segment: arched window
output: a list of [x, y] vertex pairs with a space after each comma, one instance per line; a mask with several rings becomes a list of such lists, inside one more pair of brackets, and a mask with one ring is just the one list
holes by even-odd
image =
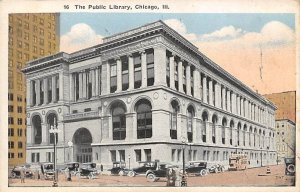
[[242, 124], [238, 123], [237, 134], [237, 144], [239, 147], [240, 143], [240, 135], [241, 125]]
[[223, 118], [222, 121], [222, 144], [225, 144], [225, 132], [227, 124], [227, 122], [226, 118]]
[[142, 99], [143, 100], [139, 100], [136, 104], [137, 122], [137, 137], [138, 139], [145, 138], [151, 138], [152, 136], [152, 108], [151, 104], [148, 100]]
[[257, 133], [257, 129], [255, 127], [254, 132], [254, 147], [256, 147], [256, 139]]
[[34, 137], [33, 143], [36, 144], [41, 144], [42, 140], [42, 134], [41, 119], [39, 115], [35, 115], [32, 119], [33, 133], [33, 139]]
[[205, 142], [206, 142], [206, 126], [208, 119], [208, 115], [206, 111], [205, 110], [202, 114], [203, 127], [202, 132], [202, 141]]
[[170, 121], [170, 135], [171, 139], [177, 139], [177, 117], [179, 110], [179, 106], [177, 101], [173, 100], [171, 103], [171, 106], [172, 110], [171, 108]]
[[259, 137], [258, 135], [259, 141], [258, 140], [259, 143], [259, 147], [261, 147], [261, 132], [262, 134], [261, 129], [259, 129]]
[[247, 126], [245, 123], [243, 131], [243, 146], [247, 145], [246, 144], [246, 136]]
[[216, 115], [213, 115], [212, 120], [212, 142], [215, 143], [216, 143], [216, 126], [218, 119]]
[[252, 144], [252, 140], [251, 142], [252, 138], [251, 140], [251, 134], [253, 130], [252, 129], [252, 125], [249, 129], [249, 146], [253, 145]]
[[234, 123], [231, 119], [230, 124], [230, 145], [234, 144], [233, 143], [233, 131], [234, 127]]
[[195, 116], [195, 112], [193, 107], [191, 106], [189, 106], [187, 110], [187, 132], [188, 142], [193, 142], [193, 117]]
[[[48, 127], [48, 132], [52, 127], [53, 129], [53, 125], [54, 127], [58, 126], [57, 122], [57, 118], [56, 114], [52, 113], [48, 115], [47, 119]], [[58, 141], [58, 135], [57, 133], [50, 133], [49, 131], [49, 143], [52, 144], [54, 143], [54, 134], [57, 134], [56, 137], [56, 144]]]
[[113, 140], [124, 140], [126, 137], [126, 118], [125, 111], [126, 113], [125, 107], [120, 103], [118, 102], [114, 104], [113, 103], [111, 112], [112, 114], [112, 118], [113, 136]]

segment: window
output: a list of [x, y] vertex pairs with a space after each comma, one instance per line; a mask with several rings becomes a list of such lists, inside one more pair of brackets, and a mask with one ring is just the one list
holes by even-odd
[[8, 141], [8, 149], [13, 149], [14, 147], [14, 142], [12, 141]]
[[176, 158], [175, 154], [176, 156], [176, 149], [172, 149], [171, 152], [172, 162], [176, 161], [175, 160], [175, 156]]
[[85, 107], [84, 112], [88, 112], [91, 111], [91, 108], [86, 108]]
[[[43, 46], [44, 44], [44, 39], [40, 38], [39, 40], [39, 44]], [[43, 52], [45, 51], [43, 50], [42, 50]], [[40, 50], [40, 52], [41, 52], [41, 51]]]
[[177, 117], [179, 110], [179, 106], [177, 101], [173, 100], [171, 103], [172, 110], [170, 116], [170, 135], [171, 139], [177, 139]]
[[152, 86], [154, 83], [154, 52], [152, 48], [151, 50], [147, 51], [146, 55], [147, 71], [147, 86]]
[[145, 156], [146, 159], [144, 159], [148, 162], [152, 161], [151, 160], [151, 149], [146, 149], [144, 150]]
[[13, 93], [8, 93], [8, 99], [9, 101], [13, 101]]
[[187, 110], [187, 136], [188, 142], [193, 142], [193, 119], [195, 115], [195, 112], [193, 107], [191, 106], [189, 106]]
[[31, 153], [31, 161], [32, 163], [36, 162], [40, 162], [40, 154], [38, 153]]
[[9, 159], [14, 158], [14, 153], [8, 153], [8, 157]]
[[42, 35], [44, 35], [44, 31], [41, 27], [39, 30], [39, 34]]
[[8, 105], [8, 112], [13, 112], [13, 105]]
[[23, 132], [23, 131], [20, 127], [18, 130], [18, 136], [21, 137]]
[[152, 136], [152, 108], [151, 104], [148, 100], [142, 99], [143, 100], [139, 100], [136, 105], [137, 119], [137, 137], [138, 139], [145, 138], [151, 138]]
[[113, 93], [117, 90], [117, 67], [116, 63], [114, 63], [111, 65], [110, 72], [110, 92]]
[[121, 57], [122, 73], [122, 89], [123, 91], [128, 89], [129, 87], [129, 81], [128, 66], [128, 57]]
[[18, 144], [18, 148], [21, 149], [23, 148], [23, 143], [19, 141]]
[[18, 113], [22, 113], [22, 108], [23, 107], [19, 106], [17, 108]]
[[18, 102], [22, 102], [22, 96], [21, 95], [17, 95], [17, 100]]
[[141, 160], [141, 150], [135, 150], [135, 152], [136, 162], [142, 161]]
[[119, 157], [121, 162], [125, 162], [125, 150], [119, 150]]
[[113, 105], [112, 106], [112, 116], [113, 134], [113, 140], [124, 140], [126, 137], [126, 117], [125, 113], [126, 111], [124, 107], [121, 103], [118, 102]]
[[22, 125], [22, 118], [18, 118], [18, 125]]
[[14, 118], [12, 117], [8, 117], [8, 124], [9, 124], [13, 125], [14, 123]]
[[18, 153], [18, 158], [23, 158], [23, 153]]
[[216, 127], [218, 119], [216, 115], [215, 114], [212, 118], [212, 142], [215, 143], [216, 143]]
[[224, 118], [223, 117], [222, 124], [222, 144], [225, 144], [225, 132], [227, 124], [227, 120]]
[[8, 136], [14, 136], [14, 129], [13, 128], [9, 128], [8, 131]]
[[141, 70], [141, 55], [139, 54], [135, 54], [133, 55], [134, 71], [134, 88], [140, 88], [141, 86], [142, 77]]

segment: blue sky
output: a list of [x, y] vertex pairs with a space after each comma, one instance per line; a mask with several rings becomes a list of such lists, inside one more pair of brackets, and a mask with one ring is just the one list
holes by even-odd
[[243, 13], [239, 14], [229, 14], [221, 13], [217, 14], [213, 13], [206, 14], [190, 13], [175, 14], [159, 13], [93, 13], [61, 13], [61, 35], [62, 35], [68, 32], [72, 26], [78, 23], [86, 23], [98, 34], [106, 36], [121, 32], [158, 20], [174, 19], [178, 19], [185, 24], [189, 33], [202, 34], [210, 33], [223, 27], [231, 25], [237, 28], [240, 28], [245, 31], [250, 32], [259, 32], [265, 24], [271, 21], [280, 21], [294, 30], [295, 28], [295, 19], [294, 14], [284, 14], [280, 13], [264, 14], [251, 13], [247, 14]]

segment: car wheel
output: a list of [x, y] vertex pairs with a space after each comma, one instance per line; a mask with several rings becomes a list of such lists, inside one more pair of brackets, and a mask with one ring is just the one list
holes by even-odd
[[11, 178], [16, 178], [16, 173], [14, 172], [11, 173]]
[[220, 172], [224, 172], [225, 171], [225, 167], [223, 166], [220, 167]]
[[122, 170], [119, 171], [119, 176], [124, 176], [124, 171]]
[[207, 170], [206, 169], [202, 169], [200, 172], [200, 176], [206, 176], [207, 174]]
[[153, 182], [156, 181], [156, 176], [152, 173], [151, 173], [147, 175], [147, 179], [149, 182]]
[[79, 180], [80, 178], [80, 173], [78, 173], [80, 172], [76, 173], [76, 176]]
[[91, 172], [88, 176], [88, 179], [93, 179], [93, 174]]
[[135, 176], [135, 172], [133, 171], [129, 171], [128, 174], [128, 176], [133, 177]]

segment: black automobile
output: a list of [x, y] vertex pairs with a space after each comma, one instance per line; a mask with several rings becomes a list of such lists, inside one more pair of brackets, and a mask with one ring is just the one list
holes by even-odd
[[197, 161], [192, 161], [188, 163], [185, 169], [186, 171], [186, 173], [192, 173], [196, 175], [204, 176], [208, 174], [207, 167], [207, 162]]
[[129, 170], [126, 167], [126, 163], [124, 162], [113, 162], [113, 167], [110, 169], [111, 175], [118, 175], [122, 176], [127, 175]]
[[163, 163], [159, 162], [158, 161], [157, 166], [155, 170], [148, 170], [146, 173], [146, 177], [148, 181], [153, 182], [159, 180], [161, 178], [167, 177], [167, 174], [168, 168], [177, 167], [175, 166], [174, 166], [168, 163]]
[[152, 161], [146, 162], [142, 161], [140, 162], [139, 163], [139, 167], [134, 168], [128, 172], [128, 176], [133, 177], [139, 174], [147, 174], [145, 173], [149, 170], [156, 170], [158, 161]]
[[286, 158], [284, 159], [285, 163], [285, 175], [290, 175], [294, 176], [295, 174], [296, 169], [295, 164], [295, 158]]
[[46, 180], [49, 179], [53, 179], [54, 177], [54, 171], [55, 173], [54, 168], [54, 164], [52, 163], [42, 163], [41, 166], [41, 171], [43, 175]]
[[80, 179], [82, 177], [84, 177], [90, 179], [94, 179], [98, 174], [98, 170], [96, 168], [96, 163], [83, 163], [81, 167], [80, 166], [79, 171], [77, 174], [76, 172], [76, 176]]
[[33, 174], [31, 170], [30, 169], [30, 165], [28, 164], [24, 164], [26, 165], [15, 166], [12, 170], [10, 174], [10, 177], [13, 178], [19, 178], [21, 175], [21, 170], [24, 169], [25, 169], [25, 177], [28, 178], [32, 178], [33, 176]]
[[66, 172], [70, 172], [72, 176], [73, 175], [76, 175], [79, 171], [80, 164], [77, 162], [70, 162], [66, 164], [67, 166], [65, 170]]

